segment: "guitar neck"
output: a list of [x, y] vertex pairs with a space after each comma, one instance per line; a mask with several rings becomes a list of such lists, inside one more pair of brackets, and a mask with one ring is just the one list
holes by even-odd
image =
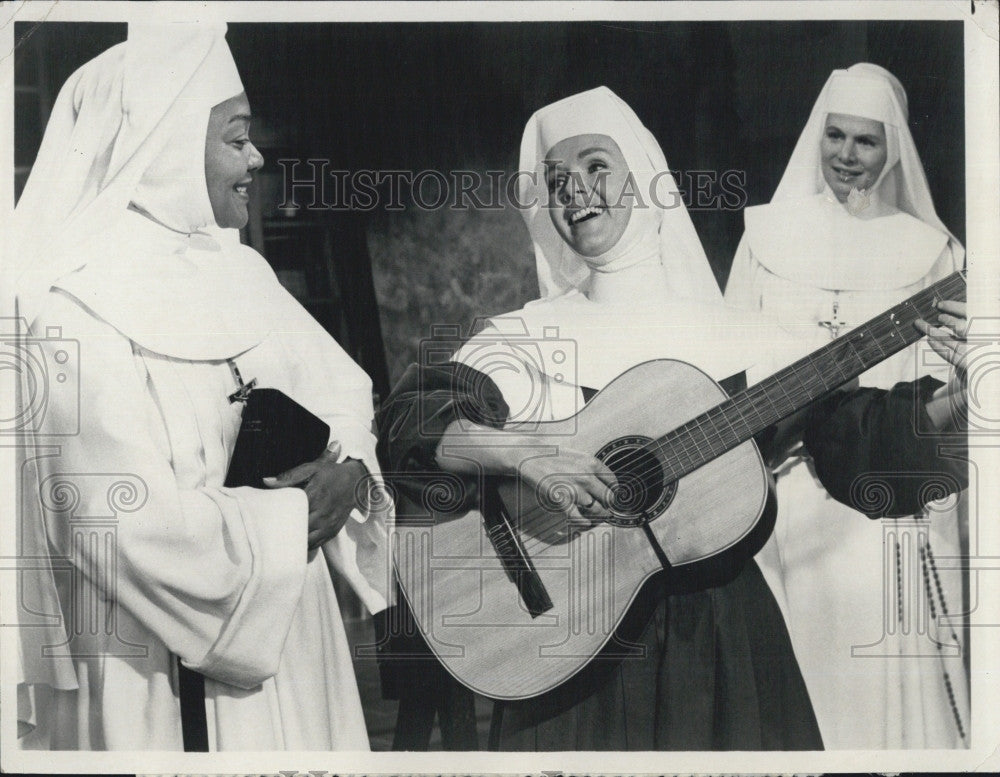
[[922, 336], [913, 323], [919, 319], [937, 321], [936, 303], [942, 300], [965, 301], [965, 280], [961, 272], [956, 272], [936, 283], [759, 383], [736, 395], [654, 442], [666, 463], [665, 471], [670, 479], [678, 479], [728, 451], [856, 377], [916, 341]]

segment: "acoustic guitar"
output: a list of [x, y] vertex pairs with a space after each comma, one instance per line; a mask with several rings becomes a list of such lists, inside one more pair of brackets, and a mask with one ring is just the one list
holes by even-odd
[[569, 439], [576, 450], [591, 451], [613, 471], [618, 481], [611, 517], [592, 528], [567, 530], [560, 498], [567, 495], [557, 478], [531, 489], [511, 477], [483, 487], [481, 509], [457, 515], [443, 510], [449, 486], [461, 489], [459, 478], [440, 472], [421, 509], [400, 508], [391, 542], [400, 585], [424, 639], [448, 671], [471, 690], [495, 699], [520, 700], [551, 690], [583, 669], [593, 657], [628, 653], [628, 646], [616, 643], [615, 632], [646, 580], [663, 571], [681, 589], [707, 588], [721, 571], [737, 569], [763, 545], [773, 528], [774, 512], [769, 473], [752, 438], [921, 338], [915, 320], [936, 321], [938, 300], [965, 300], [965, 277], [956, 272], [732, 398], [695, 366], [674, 360], [654, 360], [631, 368], [598, 392], [574, 418], [530, 425], [535, 444], [523, 457], [552, 455]]

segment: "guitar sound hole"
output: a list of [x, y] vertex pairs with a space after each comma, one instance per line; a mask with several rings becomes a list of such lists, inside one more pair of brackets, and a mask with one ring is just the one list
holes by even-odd
[[597, 453], [597, 457], [614, 473], [618, 481], [615, 491], [611, 517], [608, 522], [618, 526], [633, 527], [647, 523], [661, 513], [668, 506], [676, 491], [676, 482], [665, 483], [662, 467], [654, 454], [644, 447], [651, 439], [639, 436], [631, 436], [617, 439], [609, 443]]

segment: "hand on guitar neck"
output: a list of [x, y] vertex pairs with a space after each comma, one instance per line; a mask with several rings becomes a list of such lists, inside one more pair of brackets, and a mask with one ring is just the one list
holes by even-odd
[[[936, 306], [940, 312], [936, 326], [923, 319], [916, 320], [914, 326], [928, 338], [928, 344], [947, 361], [956, 367], [947, 383], [938, 388], [924, 408], [938, 431], [960, 431], [967, 407], [966, 382], [966, 337], [968, 326], [965, 302], [948, 300], [939, 302]], [[769, 467], [774, 469], [800, 446], [804, 429], [810, 417], [807, 407], [777, 423], [764, 435], [755, 439]], [[857, 378], [843, 386], [837, 391], [850, 391], [858, 386]]]
[[[452, 422], [447, 428], [438, 445], [436, 459], [442, 469], [464, 475], [518, 476], [522, 483], [532, 488], [542, 488], [563, 502], [568, 526], [585, 529], [610, 515], [608, 508], [612, 504], [613, 496], [611, 489], [617, 482], [610, 469], [593, 455], [562, 445], [554, 455], [526, 458], [525, 451], [535, 440], [531, 436], [467, 423]], [[448, 451], [459, 450], [461, 455], [449, 455]], [[553, 479], [558, 479], [558, 485], [553, 486]]]
[[914, 323], [917, 329], [927, 336], [929, 345], [941, 356], [956, 368], [947, 383], [938, 389], [926, 406], [927, 413], [939, 430], [956, 430], [962, 427], [961, 419], [965, 417], [967, 408], [967, 351], [966, 338], [968, 330], [966, 303], [948, 300], [937, 303], [937, 307], [940, 312], [937, 325], [933, 325], [922, 319]]

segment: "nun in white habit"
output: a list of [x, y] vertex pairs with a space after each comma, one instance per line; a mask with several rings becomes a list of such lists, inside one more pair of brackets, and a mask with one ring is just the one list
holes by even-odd
[[[176, 661], [204, 675], [210, 750], [367, 750], [368, 742], [360, 700], [331, 574], [345, 578], [372, 612], [384, 608], [386, 516], [354, 493], [366, 470], [376, 476], [370, 380], [281, 286], [261, 255], [239, 244], [236, 230], [247, 220], [247, 187], [263, 161], [249, 138], [249, 106], [221, 26], [130, 26], [128, 40], [92, 60], [71, 76], [56, 102], [39, 154], [15, 215], [16, 247], [13, 288], [18, 311], [40, 342], [38, 354], [73, 391], [51, 390], [20, 476], [19, 537], [23, 553], [43, 560], [51, 572], [24, 571], [19, 719], [24, 748], [112, 750], [178, 750], [183, 747]], [[250, 380], [280, 390], [330, 424], [329, 450], [319, 459], [267, 489], [223, 487], [243, 406], [228, 397]], [[325, 503], [316, 488], [322, 482], [340, 501]]]
[[[934, 560], [960, 556], [959, 521], [965, 509], [954, 496], [902, 521], [874, 521], [829, 497], [816, 477], [808, 453], [802, 450], [777, 472], [778, 515], [775, 533], [757, 559], [782, 606], [827, 748], [936, 748], [968, 746], [969, 704], [966, 675], [962, 663], [962, 579], [954, 564]], [[862, 63], [832, 73], [816, 102], [770, 204], [745, 209], [745, 230], [726, 289], [726, 301], [776, 317], [799, 341], [805, 354], [962, 267], [964, 250], [936, 215], [922, 165], [908, 127], [907, 97], [898, 79], [880, 66]], [[947, 367], [920, 342], [861, 375], [861, 385], [887, 388], [929, 374], [947, 381]], [[902, 577], [908, 595], [895, 595]]]
[[[583, 408], [585, 401], [627, 369], [653, 358], [675, 358], [694, 363], [717, 380], [762, 379], [775, 369], [766, 353], [772, 329], [753, 325], [758, 319], [728, 311], [659, 145], [629, 106], [604, 86], [561, 100], [538, 111], [528, 122], [522, 139], [518, 197], [534, 245], [542, 298], [517, 311], [495, 317], [454, 355], [456, 373], [437, 385], [427, 382], [432, 370], [411, 368], [384, 404], [380, 422], [383, 463], [395, 473], [442, 468], [462, 472], [464, 463], [437, 455], [455, 443], [489, 473], [515, 471], [518, 465], [484, 446], [473, 453], [462, 437], [466, 425], [448, 423], [454, 389], [470, 374], [477, 401], [486, 400], [498, 423], [565, 419]], [[752, 561], [725, 571], [708, 589], [670, 596], [660, 582], [650, 582], [624, 627], [643, 647], [645, 658], [592, 665], [558, 689], [531, 700], [496, 703], [490, 746], [504, 750], [820, 749], [820, 738], [776, 603]], [[524, 461], [520, 474], [537, 482], [551, 472], [598, 473], [578, 480], [571, 515], [586, 519], [599, 515], [607, 501], [607, 469], [588, 453], [574, 450], [569, 439], [558, 455]], [[560, 362], [546, 341], [558, 343], [569, 358]], [[583, 208], [584, 197], [599, 192], [594, 209]], [[395, 486], [406, 491], [406, 482], [396, 477]], [[477, 369], [483, 380], [461, 368]], [[747, 347], [758, 337], [761, 348]]]

